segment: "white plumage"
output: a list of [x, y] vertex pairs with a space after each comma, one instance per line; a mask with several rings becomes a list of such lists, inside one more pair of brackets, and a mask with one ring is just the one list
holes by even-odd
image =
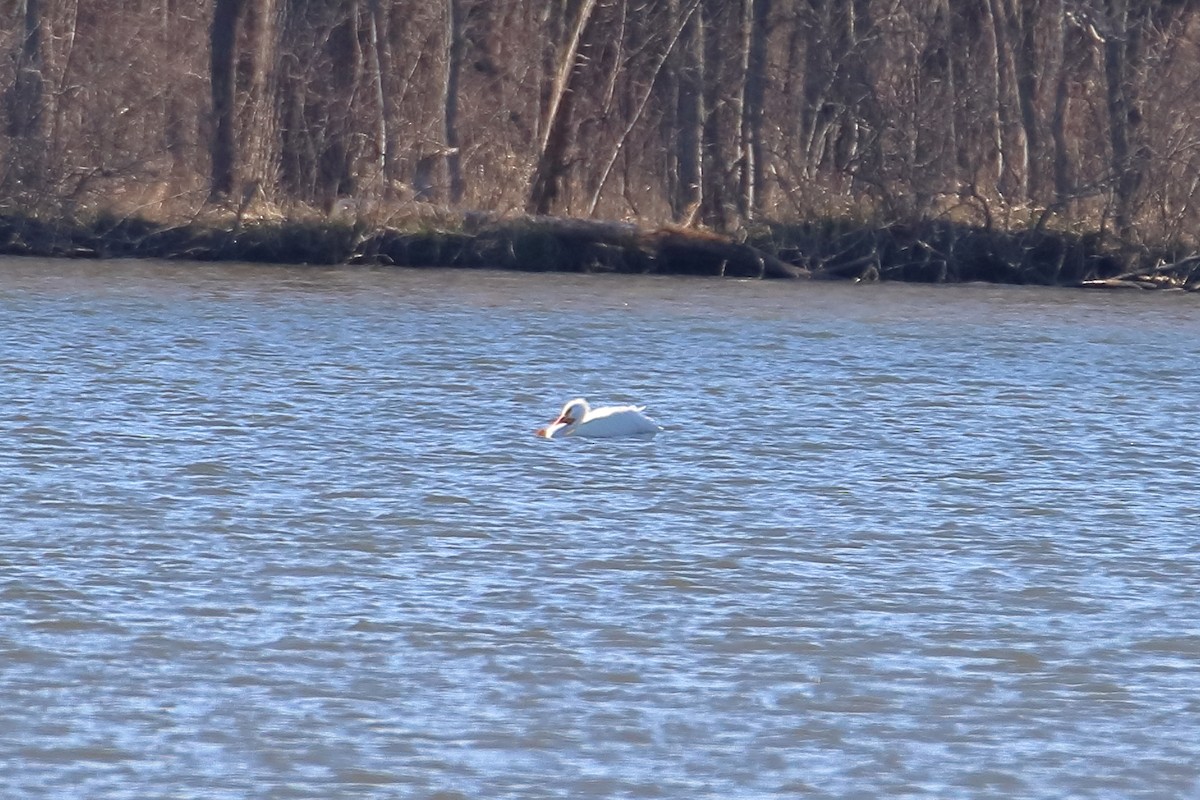
[[644, 407], [628, 405], [603, 407], [592, 409], [585, 398], [577, 398], [566, 403], [557, 418], [547, 426], [536, 431], [536, 435], [545, 438], [558, 438], [569, 436], [604, 438], [630, 436], [653, 437], [661, 428], [643, 413]]

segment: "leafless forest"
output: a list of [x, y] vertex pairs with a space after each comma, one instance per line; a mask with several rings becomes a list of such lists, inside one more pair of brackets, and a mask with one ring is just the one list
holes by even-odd
[[100, 209], [167, 217], [216, 206], [276, 214], [339, 208], [477, 210], [701, 225], [734, 232], [762, 219], [950, 220], [983, 226], [1099, 231], [1130, 243], [1161, 241], [1193, 246], [1200, 217], [1200, 2], [1127, 0], [1, 0], [0, 206], [72, 216]]

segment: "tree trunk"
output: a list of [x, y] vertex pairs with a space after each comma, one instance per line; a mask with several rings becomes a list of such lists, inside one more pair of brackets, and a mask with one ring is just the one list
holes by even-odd
[[744, 38], [741, 119], [739, 209], [744, 220], [752, 220], [760, 205], [760, 196], [763, 174], [763, 152], [762, 131], [765, 91], [767, 80], [767, 46], [770, 0], [744, 0], [743, 21]]
[[1070, 102], [1070, 84], [1075, 65], [1071, 43], [1071, 31], [1068, 23], [1066, 0], [1059, 0], [1056, 13], [1057, 37], [1061, 51], [1059, 69], [1055, 86], [1055, 99], [1051, 130], [1054, 152], [1054, 186], [1055, 204], [1062, 209], [1073, 195], [1069, 141], [1067, 131]]
[[[690, 0], [687, 8], [683, 11], [673, 2], [670, 12], [671, 29], [661, 54], [654, 63], [647, 80], [647, 86], [639, 101], [634, 105], [622, 130], [611, 150], [609, 157], [597, 180], [587, 212], [589, 216], [594, 215], [605, 187], [617, 160], [625, 150], [631, 133], [642, 117], [654, 94], [655, 87], [661, 80], [665, 83], [666, 64], [676, 57], [675, 52], [682, 39], [683, 30], [689, 25], [697, 10], [700, 0]], [[671, 198], [674, 219], [680, 220], [680, 212], [677, 203], [679, 198], [673, 191], [679, 187], [673, 184]], [[677, 176], [676, 170], [668, 153], [668, 172], [670, 176]], [[670, 91], [678, 92], [678, 81], [670, 81]], [[673, 126], [671, 136], [673, 140], [679, 135]], [[626, 187], [632, 182], [626, 179]]]
[[596, 0], [584, 0], [558, 63], [556, 76], [552, 86], [537, 152], [535, 171], [526, 205], [527, 212], [533, 214], [548, 214], [560, 191], [561, 178], [565, 170], [565, 155], [570, 142], [570, 126], [576, 86], [582, 65], [579, 53], [584, 34], [596, 5]]
[[385, 56], [385, 21], [380, 0], [369, 0], [368, 5], [371, 46], [370, 54], [373, 86], [376, 106], [376, 127], [375, 132], [377, 161], [376, 159], [377, 180], [382, 182], [386, 194], [390, 194], [393, 169], [392, 164], [393, 159], [388, 125], [391, 119], [391, 93], [385, 85], [391, 70], [383, 66], [390, 61]]
[[676, 52], [673, 57], [673, 91], [670, 95], [671, 107], [667, 110], [673, 116], [669, 162], [670, 202], [674, 221], [685, 222], [696, 211], [700, 199], [701, 169], [700, 147], [702, 123], [704, 116], [702, 42], [699, 15], [694, 12], [694, 6], [686, 10], [675, 0], [672, 4], [673, 21], [679, 25], [680, 34]]
[[464, 41], [462, 0], [446, 0], [446, 41], [443, 116], [443, 133], [445, 148], [445, 159], [450, 204], [457, 207], [462, 201], [464, 192], [458, 126], [459, 85]]
[[40, 189], [45, 180], [44, 170], [47, 152], [45, 129], [45, 80], [43, 72], [42, 13], [40, 0], [25, 0], [22, 29], [23, 35], [17, 57], [15, 82], [7, 97], [8, 134], [19, 142], [13, 163], [13, 174], [23, 189]]
[[964, 4], [951, 0], [946, 0], [947, 48], [949, 59], [954, 125], [957, 134], [954, 138], [956, 164], [959, 174], [967, 176], [967, 182], [973, 184], [977, 180], [981, 162], [980, 151], [987, 144], [994, 146], [994, 139], [989, 144], [983, 141], [983, 115], [985, 110], [975, 98], [978, 89], [972, 74], [974, 63], [983, 47], [982, 13], [976, 4]]
[[242, 0], [216, 0], [210, 35], [211, 56], [210, 69], [213, 126], [211, 144], [211, 167], [210, 200], [214, 201], [229, 197], [234, 188], [237, 165], [234, 104], [235, 96], [235, 55], [238, 20], [242, 7]]
[[870, 72], [863, 40], [870, 35], [872, 24], [868, 0], [809, 0], [809, 25], [805, 56], [806, 66], [803, 90], [804, 103], [800, 129], [806, 156], [806, 177], [814, 177], [823, 165], [831, 163], [836, 170], [843, 173], [859, 171], [864, 162], [876, 167], [880, 157], [871, 143], [872, 152], [862, 152], [862, 129], [879, 130], [881, 126], [869, 94]]
[[1104, 65], [1113, 183], [1113, 217], [1119, 236], [1128, 239], [1132, 231], [1132, 214], [1135, 193], [1141, 182], [1140, 159], [1136, 158], [1136, 139], [1141, 120], [1141, 113], [1135, 78], [1140, 59], [1143, 24], [1140, 13], [1135, 17], [1130, 15], [1129, 0], [1108, 0], [1106, 4], [1108, 13], [1108, 29], [1104, 44]]
[[995, 164], [995, 190], [1004, 198], [1014, 193], [1010, 177], [1019, 177], [1019, 165], [1010, 166], [1010, 154], [1008, 146], [1008, 137], [1011, 130], [1008, 83], [1010, 72], [1008, 61], [1009, 52], [1002, 15], [1004, 10], [1000, 0], [986, 0], [985, 11], [990, 29], [992, 46], [989, 67], [991, 109], [989, 113], [993, 153]]
[[324, 46], [330, 69], [323, 107], [324, 140], [318, 161], [317, 184], [317, 195], [325, 210], [331, 209], [338, 198], [352, 194], [357, 190], [356, 176], [352, 169], [354, 147], [353, 138], [353, 117], [355, 88], [359, 78], [358, 1], [338, 3], [336, 13], [342, 17], [334, 22]]
[[243, 15], [244, 38], [247, 50], [238, 60], [237, 85], [245, 87], [236, 125], [244, 170], [243, 180], [248, 184], [244, 191], [248, 196], [259, 191], [271, 192], [277, 181], [278, 173], [277, 155], [278, 139], [274, 105], [275, 87], [275, 70], [280, 24], [276, 0], [258, 0], [246, 6]]
[[723, 13], [727, 10], [723, 0], [703, 0], [701, 7], [700, 50], [703, 54], [702, 65], [702, 92], [703, 118], [700, 130], [701, 178], [699, 213], [701, 220], [714, 230], [723, 231], [729, 228], [729, 216], [726, 209], [727, 195], [726, 177], [730, 170], [723, 139], [726, 127], [721, 106], [723, 69], [723, 39], [720, 25]]
[[1026, 200], [1041, 201], [1045, 181], [1041, 170], [1036, 167], [1041, 157], [1041, 133], [1036, 106], [1039, 75], [1044, 67], [1037, 48], [1037, 5], [1026, 0], [1007, 0], [1010, 29], [1009, 40], [1012, 46], [1015, 74], [1015, 86], [1023, 134], [1020, 142], [1022, 149], [1021, 158], [1022, 168], [1026, 176], [1023, 185]]
[[[187, 157], [189, 148], [185, 123], [184, 98], [177, 92], [167, 92], [164, 101], [163, 148], [171, 157], [171, 175], [177, 181], [185, 180], [189, 167]], [[178, 20], [180, 0], [167, 0], [162, 8], [163, 42], [166, 52], [174, 53], [181, 52], [180, 34], [181, 24]]]

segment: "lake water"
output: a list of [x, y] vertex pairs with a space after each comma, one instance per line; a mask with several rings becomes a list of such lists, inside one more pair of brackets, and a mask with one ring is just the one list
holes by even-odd
[[[1200, 295], [1009, 288], [742, 282], [702, 279], [5, 259], [0, 262], [0, 797], [11, 798], [1100, 798], [1200, 798], [1200, 453], [1198, 446]], [[652, 440], [540, 440], [532, 434], [576, 394], [598, 403], [641, 402], [665, 430]]]

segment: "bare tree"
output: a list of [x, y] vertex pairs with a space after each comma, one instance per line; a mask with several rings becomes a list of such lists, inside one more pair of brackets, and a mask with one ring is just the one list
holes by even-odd
[[1009, 29], [1007, 38], [1012, 48], [1015, 77], [1014, 86], [1018, 104], [1022, 130], [1020, 162], [1023, 175], [1023, 199], [1042, 199], [1045, 182], [1042, 170], [1036, 168], [1042, 154], [1042, 123], [1037, 108], [1042, 57], [1038, 47], [1038, 23], [1043, 15], [1040, 0], [1006, 0], [1006, 15]]
[[376, 114], [375, 144], [377, 155], [376, 168], [389, 192], [393, 175], [393, 155], [389, 125], [393, 114], [390, 85], [390, 60], [387, 53], [386, 19], [380, 0], [368, 0], [368, 15], [370, 39], [371, 78], [375, 94]]
[[729, 198], [733, 193], [727, 177], [733, 173], [732, 159], [728, 155], [730, 140], [726, 133], [731, 127], [727, 120], [728, 106], [724, 103], [725, 49], [726, 33], [723, 29], [731, 12], [723, 0], [703, 0], [700, 7], [701, 12], [698, 33], [701, 41], [700, 48], [703, 55], [700, 65], [703, 116], [700, 131], [700, 152], [701, 156], [699, 214], [701, 221], [716, 230], [727, 230], [730, 226]]
[[1105, 0], [1106, 28], [1104, 39], [1104, 72], [1113, 176], [1113, 217], [1119, 236], [1128, 239], [1131, 232], [1134, 195], [1141, 181], [1142, 167], [1138, 140], [1142, 119], [1136, 74], [1140, 64], [1147, 4], [1138, 0]]
[[444, 67], [443, 134], [445, 146], [445, 158], [450, 204], [457, 206], [462, 202], [464, 191], [460, 149], [459, 124], [459, 105], [460, 77], [464, 46], [464, 18], [461, 0], [446, 0], [446, 17]]
[[[612, 147], [610, 155], [598, 177], [588, 209], [588, 215], [594, 215], [599, 204], [601, 196], [618, 158], [624, 153], [632, 132], [642, 119], [667, 64], [672, 58], [685, 30], [691, 28], [700, 0], [688, 0], [686, 7], [682, 9], [675, 3], [671, 9], [670, 20], [673, 28], [668, 34], [659, 55], [651, 67], [643, 95], [628, 115], [628, 119]], [[683, 138], [676, 129], [668, 140], [674, 140], [675, 146], [670, 148], [670, 152], [675, 154], [676, 170], [667, 169], [677, 178], [679, 162], [690, 157], [693, 169], [697, 167], [698, 153], [693, 149], [681, 157], [678, 151], [678, 142]], [[693, 144], [697, 141], [699, 113], [692, 120], [689, 139]], [[679, 103], [680, 81], [670, 81], [670, 91], [677, 93], [675, 102]], [[684, 198], [672, 194], [671, 202], [678, 202]], [[697, 185], [693, 183], [689, 194], [694, 196]], [[615, 89], [615, 72], [610, 84]], [[680, 211], [676, 208], [676, 220]]]
[[14, 84], [6, 94], [8, 135], [19, 143], [19, 149], [12, 160], [12, 175], [17, 186], [24, 190], [41, 188], [45, 178], [44, 172], [46, 152], [45, 133], [45, 109], [43, 37], [43, 16], [41, 0], [24, 0], [20, 43], [16, 53], [16, 72]]
[[1079, 82], [1079, 76], [1085, 70], [1095, 44], [1103, 40], [1090, 23], [1071, 12], [1068, 7], [1068, 0], [1058, 0], [1055, 4], [1055, 38], [1059, 48], [1058, 69], [1055, 79], [1054, 103], [1050, 127], [1053, 146], [1054, 205], [1063, 210], [1076, 194], [1074, 173], [1075, 169], [1070, 131], [1071, 117], [1071, 87]]
[[212, 19], [210, 39], [211, 55], [210, 74], [213, 126], [211, 141], [211, 166], [210, 199], [215, 200], [229, 197], [234, 190], [237, 162], [235, 119], [235, 58], [238, 23], [243, 5], [242, 0], [216, 0]]
[[275, 96], [275, 68], [278, 46], [279, 14], [276, 0], [255, 0], [244, 13], [244, 29], [245, 51], [239, 60], [238, 83], [245, 87], [238, 117], [238, 133], [242, 146], [245, 168], [246, 192], [269, 192], [277, 182], [277, 168], [278, 133], [276, 129]]
[[583, 0], [560, 55], [542, 128], [542, 135], [537, 147], [534, 173], [526, 206], [527, 212], [535, 214], [547, 214], [560, 191], [560, 183], [566, 168], [565, 154], [570, 141], [570, 126], [581, 70], [580, 50], [597, 0]]
[[286, 68], [281, 71], [277, 94], [281, 155], [280, 180], [292, 198], [331, 209], [339, 197], [354, 195], [360, 182], [359, 158], [369, 142], [378, 143], [378, 110], [364, 113], [364, 98], [376, 98], [376, 92], [359, 92], [364, 83], [364, 39], [359, 0], [338, 0], [326, 3], [311, 3], [306, 0], [286, 0], [283, 14], [282, 55]]
[[806, 174], [810, 179], [823, 167], [832, 167], [835, 172], [852, 174], [874, 169], [880, 161], [875, 135], [881, 128], [880, 113], [876, 107], [869, 58], [877, 44], [872, 44], [874, 26], [869, 0], [809, 0], [803, 22], [807, 32], [802, 115], [798, 132], [806, 154]]
[[264, 186], [271, 187], [275, 184], [274, 86], [272, 81], [278, 23], [275, 0], [260, 0], [249, 4], [242, 0], [216, 0], [210, 30], [210, 78], [212, 115], [210, 201], [230, 198], [236, 191], [243, 206]]
[[704, 107], [703, 100], [702, 23], [694, 4], [686, 8], [677, 0], [671, 0], [669, 12], [671, 21], [680, 32], [677, 47], [672, 51], [669, 89], [666, 93], [668, 105], [666, 117], [669, 122], [667, 135], [668, 153], [667, 181], [670, 206], [675, 220], [683, 221], [698, 209], [701, 195], [701, 163], [700, 146]]
[[0, 153], [7, 198], [35, 196], [67, 209], [91, 202], [149, 209], [162, 197], [246, 202], [249, 197], [329, 207], [340, 197], [370, 192], [391, 205], [424, 198], [466, 207], [546, 213], [628, 214], [728, 229], [765, 216], [864, 213], [891, 219], [944, 211], [955, 197], [985, 220], [998, 208], [1043, 207], [1138, 241], [1167, 228], [1200, 243], [1200, 135], [1189, 112], [1200, 100], [1200, 3], [1195, 0], [803, 0], [441, 0], [130, 0], [109, 4], [71, 0], [13, 0], [0, 6]]
[[759, 208], [764, 162], [763, 129], [764, 105], [768, 79], [767, 70], [767, 48], [771, 5], [770, 0], [743, 0], [742, 31], [742, 76], [740, 140], [739, 211], [744, 219], [751, 220]]

